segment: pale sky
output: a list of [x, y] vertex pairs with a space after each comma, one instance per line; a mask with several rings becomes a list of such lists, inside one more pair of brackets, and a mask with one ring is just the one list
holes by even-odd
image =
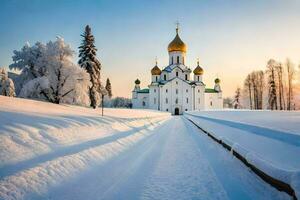
[[[140, 79], [144, 88], [149, 84], [151, 76], [150, 71], [155, 62], [155, 57], [158, 58], [159, 67], [165, 67], [168, 63], [167, 45], [175, 37], [175, 21], [180, 21], [180, 36], [188, 47], [186, 64], [193, 70], [196, 66], [197, 57], [204, 70], [204, 81], [207, 87], [213, 87], [213, 80], [218, 74], [225, 97], [233, 95], [237, 86], [242, 86], [245, 75], [255, 69], [264, 69], [267, 61], [271, 58], [282, 61], [288, 57], [296, 64], [300, 64], [300, 1], [296, 0], [195, 0], [188, 1], [182, 0], [164, 0], [160, 1], [134, 0], [121, 1], [71, 0], [2, 0], [0, 4], [0, 66], [8, 66], [12, 61], [13, 49], [20, 49], [27, 41], [33, 44], [37, 41], [47, 42], [54, 39], [58, 35], [64, 38], [73, 48], [77, 53], [81, 40], [80, 34], [84, 31], [84, 25], [89, 24], [95, 37], [98, 50], [98, 57], [102, 64], [103, 84], [108, 76], [111, 80], [114, 96], [130, 97], [136, 77]], [[78, 52], [73, 60], [77, 61]]]

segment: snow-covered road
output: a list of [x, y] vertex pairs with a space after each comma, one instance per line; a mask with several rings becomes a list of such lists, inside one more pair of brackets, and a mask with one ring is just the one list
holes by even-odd
[[45, 194], [28, 197], [31, 199], [86, 199], [84, 200], [93, 199], [289, 199], [290, 197], [284, 193], [278, 191], [264, 182], [253, 173], [227, 151], [208, 137], [200, 132], [200, 130], [182, 116], [178, 117], [174, 116], [154, 129], [152, 134], [114, 157], [108, 161], [103, 163], [83, 172], [75, 178], [69, 179], [54, 187], [50, 187]]

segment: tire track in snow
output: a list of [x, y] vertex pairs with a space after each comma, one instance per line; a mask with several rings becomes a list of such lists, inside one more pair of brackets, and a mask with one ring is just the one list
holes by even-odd
[[161, 153], [161, 155], [156, 167], [146, 184], [142, 199], [220, 199], [224, 200], [228, 199], [226, 192], [220, 183], [209, 163], [204, 157], [202, 152], [197, 148], [192, 139], [188, 134], [190, 130], [185, 126], [181, 117], [174, 117], [172, 125], [167, 131], [169, 132], [167, 141]]

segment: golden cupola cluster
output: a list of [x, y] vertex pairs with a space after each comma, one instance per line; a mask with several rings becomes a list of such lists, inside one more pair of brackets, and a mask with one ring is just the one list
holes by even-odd
[[199, 63], [199, 59], [197, 62], [197, 66], [194, 70], [193, 73], [196, 75], [203, 75], [204, 71], [202, 67], [200, 67]]
[[151, 74], [154, 75], [160, 75], [162, 71], [160, 69], [157, 65], [157, 60], [155, 65], [151, 70]]
[[178, 28], [176, 28], [176, 35], [174, 39], [172, 40], [168, 46], [168, 52], [179, 51], [186, 53], [187, 49], [187, 45], [183, 42], [179, 36], [178, 32]]

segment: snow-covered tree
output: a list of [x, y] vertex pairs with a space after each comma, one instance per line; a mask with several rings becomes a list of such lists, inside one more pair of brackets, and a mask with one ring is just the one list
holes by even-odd
[[242, 107], [241, 104], [241, 89], [238, 87], [235, 92], [235, 94], [233, 104], [235, 109], [240, 109]]
[[15, 96], [15, 89], [13, 81], [8, 77], [8, 73], [7, 72], [4, 68], [0, 68], [0, 95], [8, 96], [13, 97], [11, 96]]
[[107, 78], [106, 83], [105, 89], [106, 89], [108, 97], [111, 98], [112, 96], [112, 89], [111, 85], [110, 80], [111, 79]]
[[275, 71], [277, 64], [275, 60], [271, 59], [268, 61], [267, 68], [267, 72], [269, 76], [268, 86], [269, 92], [268, 101], [270, 110], [277, 110], [278, 106], [277, 108], [277, 88], [275, 80]]
[[89, 104], [89, 100], [85, 96], [87, 95], [89, 84], [89, 78], [87, 73], [77, 65], [72, 62], [74, 52], [67, 43], [66, 44], [62, 38], [58, 37], [54, 42], [50, 41], [45, 45], [39, 42], [31, 47], [28, 43], [19, 51], [14, 51], [14, 55], [13, 57], [14, 63], [10, 65], [10, 69], [17, 69], [22, 70], [20, 80], [21, 90], [19, 94], [20, 97], [29, 98], [43, 99], [53, 103], [70, 103], [84, 105]]
[[295, 77], [295, 71], [294, 66], [290, 60], [288, 58], [286, 61], [287, 76], [288, 84], [287, 101], [287, 110], [292, 110], [293, 106], [294, 102], [293, 104], [294, 90], [294, 86], [293, 81]]
[[131, 100], [127, 98], [121, 97], [118, 97], [111, 99], [111, 106], [114, 107], [122, 107], [131, 108], [132, 106]]
[[79, 65], [83, 68], [89, 73], [90, 77], [91, 85], [89, 88], [90, 103], [91, 107], [95, 108], [100, 105], [101, 99], [101, 82], [100, 78], [101, 64], [97, 58], [96, 56], [96, 52], [97, 50], [94, 44], [95, 40], [94, 41], [94, 37], [91, 32], [91, 29], [88, 24], [85, 28], [85, 31], [83, 35], [80, 35], [84, 38], [83, 39], [81, 46], [79, 48]]

